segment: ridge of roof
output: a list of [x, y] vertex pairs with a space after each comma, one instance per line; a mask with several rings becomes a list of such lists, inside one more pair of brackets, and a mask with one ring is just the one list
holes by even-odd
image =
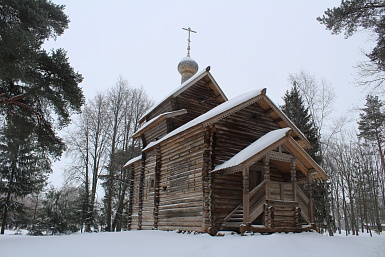
[[148, 110], [140, 117], [139, 121], [142, 122], [144, 118], [160, 105], [165, 102], [165, 101], [171, 97], [174, 97], [178, 95], [183, 92], [196, 82], [208, 74], [218, 91], [223, 97], [226, 101], [228, 99], [227, 98], [221, 89], [218, 85], [213, 77], [209, 71], [210, 71], [210, 66], [209, 66], [204, 69], [198, 72], [189, 79], [183, 83], [179, 86], [175, 88], [161, 100], [159, 101]]
[[217, 106], [187, 123], [176, 129], [163, 137], [157, 141], [149, 143], [143, 150], [144, 151], [158, 144], [163, 141], [184, 131], [190, 128], [200, 124], [220, 115], [225, 112], [236, 107], [237, 106], [241, 105], [246, 102], [261, 95], [265, 94], [266, 89], [262, 89], [254, 90], [240, 95]]

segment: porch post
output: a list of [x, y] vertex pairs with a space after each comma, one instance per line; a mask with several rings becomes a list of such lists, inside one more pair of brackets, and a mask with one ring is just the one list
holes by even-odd
[[265, 190], [266, 200], [270, 200], [270, 176], [269, 161], [269, 157], [270, 156], [266, 155], [263, 161], [264, 179], [265, 181], [266, 179], [266, 183]]
[[250, 223], [249, 202], [250, 204], [249, 193], [249, 167], [247, 166], [248, 167], [243, 167], [243, 209], [243, 222], [246, 226], [247, 225]]
[[309, 209], [309, 215], [310, 223], [314, 223], [313, 203], [312, 192], [312, 179], [313, 171], [311, 170], [309, 170], [307, 174], [306, 180], [307, 184], [307, 192], [309, 199], [309, 206], [308, 211]]
[[294, 197], [294, 201], [297, 201], [297, 189], [296, 172], [296, 166], [294, 157], [291, 161], [291, 181], [293, 185], [293, 191]]

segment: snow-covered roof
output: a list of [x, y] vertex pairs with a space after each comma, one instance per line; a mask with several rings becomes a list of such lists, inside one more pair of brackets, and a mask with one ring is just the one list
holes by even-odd
[[259, 90], [254, 90], [250, 92], [245, 93], [234, 98], [217, 106], [209, 111], [201, 115], [166, 135], [162, 138], [157, 141], [149, 143], [143, 150], [149, 149], [150, 148], [169, 138], [170, 138], [190, 128], [200, 124], [218, 116], [221, 117], [221, 115], [237, 106], [241, 106], [243, 103], [247, 102], [253, 98], [260, 96], [266, 89], [257, 89]]
[[268, 147], [286, 136], [291, 129], [289, 128], [282, 128], [284, 129], [279, 129], [269, 132], [241, 151], [234, 156], [223, 164], [217, 166], [213, 171], [216, 171], [232, 167], [237, 166], [249, 159]]
[[125, 168], [131, 164], [136, 162], [140, 160], [141, 160], [142, 155], [141, 157], [141, 155], [138, 156], [131, 159], [125, 164], [124, 164], [123, 168]]
[[165, 101], [171, 97], [174, 97], [178, 95], [187, 89], [201, 79], [207, 75], [209, 76], [213, 83], [216, 89], [226, 102], [227, 98], [223, 92], [217, 84], [214, 79], [211, 75], [209, 71], [210, 71], [210, 66], [206, 67], [208, 68], [202, 70], [198, 72], [189, 79], [183, 83], [179, 86], [175, 88], [161, 100], [144, 113], [140, 119], [141, 123], [148, 114], [149, 114], [160, 105], [165, 102]]
[[298, 128], [287, 116], [270, 98], [266, 95], [264, 97], [269, 100], [269, 103], [280, 117], [290, 126], [301, 139], [304, 144], [305, 144], [307, 149], [312, 148], [312, 146], [311, 144], [306, 137], [302, 132], [302, 131], [298, 129]]
[[155, 125], [160, 122], [167, 118], [173, 117], [187, 113], [187, 110], [183, 109], [180, 110], [171, 112], [166, 112], [159, 115], [155, 117], [149, 121], [145, 123], [134, 133], [133, 138], [137, 138], [139, 136], [147, 130], [152, 126]]

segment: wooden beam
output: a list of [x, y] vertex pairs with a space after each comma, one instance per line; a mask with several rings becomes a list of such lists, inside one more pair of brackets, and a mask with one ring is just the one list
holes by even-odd
[[153, 228], [157, 229], [158, 228], [159, 214], [160, 193], [160, 183], [161, 163], [161, 157], [160, 146], [156, 147], [156, 163], [155, 167], [154, 186], [154, 207], [153, 211], [154, 221]]
[[293, 185], [294, 199], [294, 201], [298, 202], [297, 201], [297, 187], [296, 170], [296, 163], [295, 159], [292, 159], [291, 164], [291, 181]]
[[271, 108], [269, 108], [265, 110], [264, 109], [263, 113], [269, 115], [271, 115], [269, 114], [276, 112]]
[[274, 119], [273, 122], [278, 123], [283, 121], [283, 119], [281, 118], [276, 118], [278, 119]]
[[269, 153], [269, 158], [274, 160], [286, 162], [292, 162], [292, 161], [294, 158], [291, 154], [283, 153], [273, 151]]
[[249, 221], [250, 215], [250, 201], [249, 196], [250, 198], [249, 191], [249, 167], [244, 165], [242, 173], [243, 177], [243, 223], [246, 224], [250, 223], [250, 219]]
[[266, 180], [266, 185], [265, 190], [266, 190], [265, 194], [266, 196], [266, 200], [270, 200], [270, 172], [269, 161], [269, 157], [270, 156], [266, 155], [263, 162], [264, 172], [264, 180]]
[[314, 214], [313, 205], [312, 188], [312, 179], [313, 173], [308, 171], [306, 180], [307, 184], [307, 194], [309, 198], [309, 205], [308, 209], [309, 213], [308, 216], [310, 220], [311, 223], [314, 223]]

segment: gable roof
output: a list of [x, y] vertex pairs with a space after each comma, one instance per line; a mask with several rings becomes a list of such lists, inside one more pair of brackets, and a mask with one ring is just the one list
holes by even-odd
[[303, 134], [291, 121], [266, 95], [266, 89], [264, 88], [242, 94], [232, 99], [217, 106], [180, 127], [171, 132], [160, 139], [154, 142], [149, 143], [143, 150], [146, 150], [151, 148], [167, 139], [172, 137], [190, 128], [198, 125], [205, 126], [215, 123], [219, 120], [224, 118], [241, 109], [254, 103], [262, 99], [268, 104], [277, 115], [283, 119], [284, 123], [282, 126], [283, 127], [289, 126], [308, 148], [312, 148], [309, 142]]
[[139, 121], [143, 122], [146, 116], [150, 114], [153, 111], [159, 106], [169, 99], [173, 97], [175, 97], [179, 95], [188, 89], [198, 81], [207, 76], [212, 83], [214, 92], [222, 97], [224, 101], [225, 101], [229, 100], [227, 98], [213, 77], [209, 71], [210, 71], [210, 66], [206, 67], [208, 68], [202, 70], [198, 72], [189, 79], [183, 83], [178, 87], [177, 87], [168, 94], [167, 93], [166, 97], [161, 100], [152, 107], [144, 114], [142, 116]]
[[186, 130], [195, 126], [200, 125], [205, 126], [207, 122], [211, 120], [216, 118], [220, 119], [225, 117], [233, 113], [242, 108], [255, 102], [259, 99], [262, 94], [265, 94], [266, 89], [260, 89], [249, 92], [245, 93], [236, 97], [217, 106], [187, 123], [176, 129], [171, 132], [160, 139], [154, 142], [149, 143], [143, 150], [147, 150], [164, 141], [167, 139], [172, 137]]
[[242, 150], [227, 161], [220, 165], [216, 166], [212, 172], [214, 172], [226, 169], [231, 169], [234, 171], [242, 170], [244, 164], [249, 166], [258, 161], [274, 149], [281, 145], [285, 145], [293, 154], [297, 158], [299, 167], [305, 174], [311, 171], [316, 179], [327, 179], [327, 176], [325, 172], [308, 154], [291, 136], [292, 129], [288, 128], [284, 128], [269, 132]]

